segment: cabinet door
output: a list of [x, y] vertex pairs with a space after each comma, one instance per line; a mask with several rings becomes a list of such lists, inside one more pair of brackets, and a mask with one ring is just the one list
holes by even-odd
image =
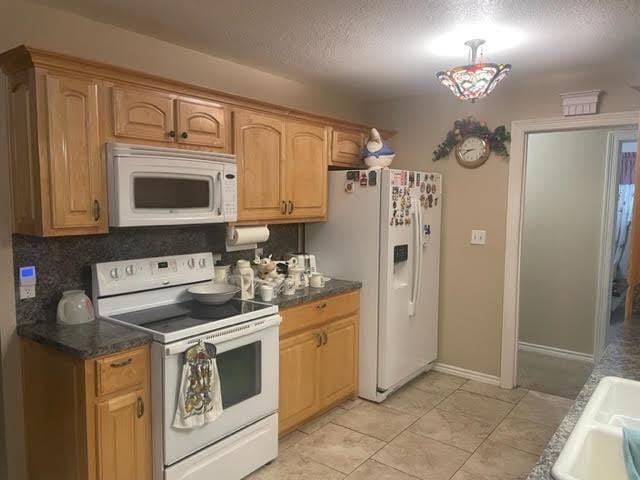
[[284, 121], [279, 118], [246, 111], [235, 111], [234, 116], [234, 134], [238, 179], [238, 221], [258, 221], [284, 218], [282, 165], [284, 156]]
[[147, 402], [147, 397], [144, 388], [114, 397], [98, 404], [97, 409], [97, 464], [98, 480], [151, 480], [150, 466], [150, 415], [145, 410]]
[[355, 392], [357, 377], [357, 317], [353, 316], [330, 324], [323, 329], [324, 337], [324, 344], [321, 349], [321, 363], [322, 367], [320, 375], [320, 409]]
[[299, 424], [314, 415], [318, 410], [318, 373], [321, 338], [319, 332], [314, 330], [291, 337], [280, 342], [279, 379], [279, 432], [284, 432]]
[[115, 136], [169, 143], [175, 142], [174, 96], [154, 91], [136, 90], [114, 86], [112, 90], [113, 100], [113, 112], [114, 132]]
[[228, 149], [227, 140], [227, 128], [226, 109], [221, 104], [193, 99], [180, 98], [177, 102], [177, 139], [178, 143], [186, 145], [193, 145], [209, 147], [224, 150]]
[[331, 165], [358, 167], [363, 167], [362, 152], [364, 141], [364, 134], [360, 132], [339, 130], [335, 129], [332, 133]]
[[65, 234], [65, 229], [75, 229], [70, 234], [85, 233], [107, 232], [106, 192], [106, 180], [105, 167], [102, 161], [98, 119], [98, 81], [55, 75], [46, 75], [46, 88], [48, 131], [48, 165], [50, 209], [50, 230], [45, 219], [45, 234]]
[[300, 219], [311, 218], [321, 218], [326, 216], [327, 178], [327, 135], [324, 127], [297, 122], [286, 122], [286, 159], [284, 164], [285, 186], [285, 199], [287, 203], [287, 217]]

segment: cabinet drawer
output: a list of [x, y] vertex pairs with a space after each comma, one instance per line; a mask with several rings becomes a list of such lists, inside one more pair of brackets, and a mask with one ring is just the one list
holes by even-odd
[[353, 291], [348, 293], [326, 298], [302, 305], [285, 309], [281, 313], [283, 319], [280, 329], [280, 336], [283, 337], [296, 332], [321, 325], [338, 318], [344, 317], [359, 310], [359, 291]]
[[145, 375], [148, 361], [145, 348], [141, 348], [106, 357], [96, 360], [96, 392], [97, 396], [103, 396], [121, 390], [142, 384], [145, 380]]

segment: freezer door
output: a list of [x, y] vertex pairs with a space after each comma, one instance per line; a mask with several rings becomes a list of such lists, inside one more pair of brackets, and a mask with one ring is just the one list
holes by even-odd
[[421, 199], [423, 186], [429, 179], [429, 173], [397, 170], [384, 170], [382, 175], [381, 210], [379, 328], [378, 349], [378, 389], [383, 392], [397, 387], [421, 371], [435, 359], [437, 335], [437, 313], [432, 313], [437, 304], [437, 290], [435, 294], [436, 304], [432, 300], [433, 278], [437, 271], [431, 258], [437, 250], [429, 247], [433, 235], [425, 230], [425, 222], [430, 222], [428, 202]]

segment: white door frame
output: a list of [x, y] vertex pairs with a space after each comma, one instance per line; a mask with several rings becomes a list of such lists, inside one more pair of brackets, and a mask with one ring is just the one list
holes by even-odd
[[605, 166], [605, 185], [603, 195], [603, 205], [601, 221], [601, 236], [600, 241], [596, 307], [596, 313], [594, 333], [594, 359], [597, 363], [604, 352], [611, 314], [611, 291], [613, 280], [612, 264], [613, 258], [614, 226], [616, 221], [620, 158], [621, 147], [623, 142], [636, 141], [638, 132], [637, 128], [632, 129], [619, 129], [609, 132], [607, 138], [607, 148]]
[[503, 303], [501, 363], [500, 385], [504, 388], [514, 388], [516, 384], [516, 374], [518, 327], [521, 238], [523, 202], [523, 189], [525, 178], [527, 135], [531, 133], [551, 132], [594, 128], [621, 127], [639, 124], [639, 111], [625, 112], [574, 117], [561, 117], [516, 121], [511, 124], [511, 148], [509, 165], [507, 219], [506, 228], [504, 286]]

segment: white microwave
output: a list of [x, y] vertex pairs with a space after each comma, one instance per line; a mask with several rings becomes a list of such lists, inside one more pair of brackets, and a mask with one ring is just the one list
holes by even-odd
[[235, 156], [233, 155], [168, 148], [109, 143], [107, 147], [108, 192], [109, 204], [109, 225], [115, 227], [197, 224], [231, 222], [237, 221], [237, 185]]

